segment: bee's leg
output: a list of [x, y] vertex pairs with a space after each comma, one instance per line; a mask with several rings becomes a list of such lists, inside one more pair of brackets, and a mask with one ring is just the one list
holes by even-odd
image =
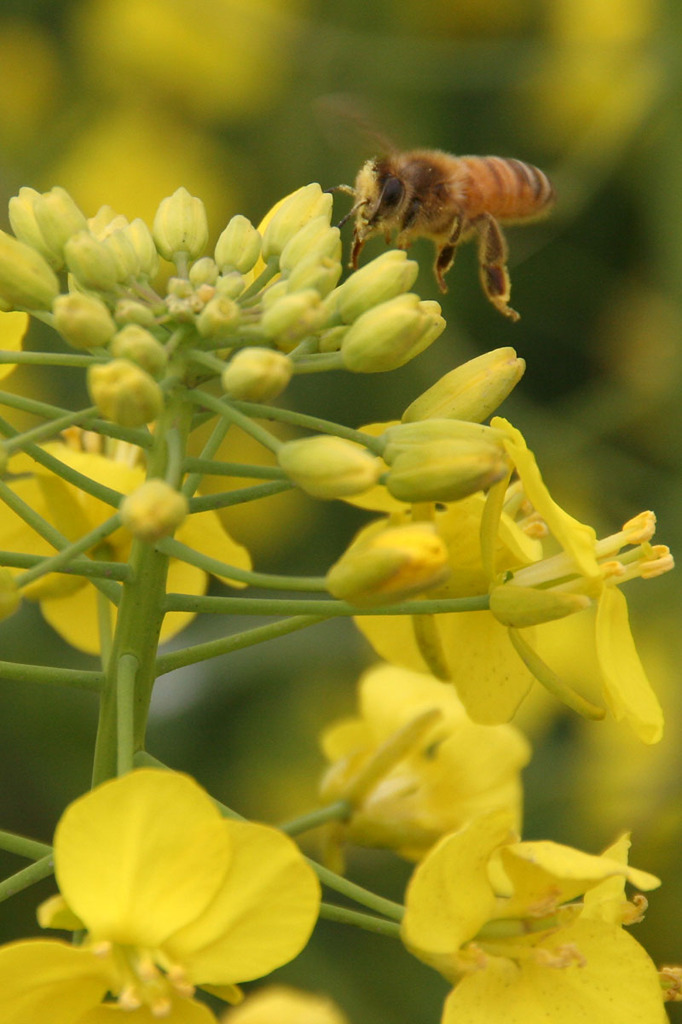
[[463, 227], [463, 221], [461, 217], [457, 216], [454, 221], [447, 240], [443, 245], [437, 248], [436, 259], [434, 265], [434, 272], [439, 288], [443, 293], [447, 293], [447, 287], [444, 280], [444, 276], [450, 269], [454, 261], [457, 246], [459, 242]]
[[357, 269], [359, 255], [363, 248], [365, 243], [365, 237], [363, 236], [356, 230], [354, 233], [349, 265], [353, 270]]
[[517, 322], [520, 318], [519, 314], [508, 305], [511, 285], [506, 263], [507, 257], [507, 247], [501, 228], [495, 219], [487, 213], [476, 219], [475, 225], [479, 238], [479, 246], [478, 250], [480, 278], [484, 292], [498, 311], [512, 320]]

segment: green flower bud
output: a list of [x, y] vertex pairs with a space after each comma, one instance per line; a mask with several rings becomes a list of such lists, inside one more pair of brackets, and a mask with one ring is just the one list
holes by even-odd
[[123, 283], [128, 281], [139, 273], [140, 268], [137, 254], [126, 229], [117, 228], [107, 233], [101, 240], [103, 245], [107, 248], [114, 258], [118, 282]]
[[313, 183], [299, 189], [286, 198], [277, 209], [267, 225], [263, 234], [262, 251], [262, 259], [266, 262], [274, 257], [279, 257], [290, 239], [309, 221], [317, 217], [324, 216], [329, 224], [332, 210], [332, 196], [328, 193], [323, 193], [319, 184]]
[[69, 344], [78, 349], [88, 349], [106, 346], [116, 331], [116, 326], [108, 308], [102, 300], [95, 296], [77, 292], [59, 295], [53, 303], [54, 326]]
[[384, 467], [381, 460], [371, 455], [359, 444], [333, 436], [321, 435], [288, 442], [281, 446], [277, 454], [278, 462], [293, 482], [314, 497], [325, 499], [342, 498], [361, 493], [375, 485]]
[[339, 228], [329, 226], [329, 216], [318, 216], [310, 220], [299, 229], [289, 240], [282, 251], [279, 261], [280, 268], [284, 272], [290, 272], [295, 269], [299, 262], [310, 255], [315, 255], [320, 259], [328, 257], [340, 262], [342, 255], [342, 249]]
[[[345, 367], [352, 372], [379, 372], [397, 368], [408, 362], [422, 351], [441, 333], [445, 326], [438, 304], [421, 303], [415, 293], [405, 293], [364, 312], [351, 326], [342, 343], [341, 352]], [[433, 310], [432, 305], [437, 307], [438, 313]]]
[[285, 351], [290, 351], [301, 339], [314, 332], [325, 322], [326, 312], [322, 306], [319, 294], [313, 289], [282, 296], [265, 311], [261, 319], [261, 327], [266, 337], [276, 340], [278, 347]]
[[327, 588], [333, 596], [363, 606], [395, 602], [409, 598], [440, 585], [446, 581], [450, 573], [447, 547], [431, 523], [413, 523], [404, 526], [392, 527], [372, 532], [351, 546], [331, 568], [326, 575]]
[[349, 328], [346, 326], [331, 327], [320, 334], [319, 349], [320, 352], [333, 352], [340, 351], [343, 341]]
[[263, 310], [267, 310], [283, 297], [289, 294], [288, 282], [280, 278], [275, 283], [270, 284], [262, 294], [261, 302]]
[[419, 268], [417, 262], [407, 259], [406, 251], [393, 249], [387, 251], [351, 275], [339, 288], [335, 295], [335, 308], [345, 323], [351, 323], [368, 310], [409, 290], [416, 280]]
[[261, 248], [261, 237], [259, 233], [247, 218], [241, 215], [236, 215], [230, 220], [218, 239], [214, 252], [215, 260], [222, 274], [234, 270], [244, 275], [253, 268], [260, 254]]
[[154, 379], [140, 367], [126, 359], [115, 359], [106, 364], [92, 365], [88, 368], [87, 381], [89, 394], [103, 417], [123, 426], [138, 427], [157, 419], [163, 407], [163, 393]]
[[322, 297], [327, 296], [335, 287], [342, 273], [342, 266], [340, 261], [328, 257], [318, 258], [317, 254], [313, 254], [299, 262], [287, 278], [286, 283], [288, 292], [292, 293], [313, 288]]
[[509, 465], [502, 447], [481, 442], [441, 440], [420, 446], [412, 446], [402, 451], [395, 457], [385, 481], [388, 491], [398, 500], [410, 503], [431, 501], [442, 502], [457, 501], [480, 490], [485, 490], [507, 474]]
[[114, 337], [110, 347], [111, 354], [118, 359], [126, 359], [138, 365], [153, 377], [160, 377], [166, 369], [167, 361], [167, 354], [163, 345], [145, 328], [136, 324], [129, 324], [118, 331]]
[[230, 335], [236, 331], [240, 323], [241, 315], [240, 307], [230, 298], [217, 295], [204, 306], [196, 319], [196, 327], [200, 335], [207, 338], [219, 338]]
[[118, 268], [115, 258], [104, 242], [96, 238], [88, 231], [82, 231], [68, 239], [63, 250], [67, 265], [77, 282], [84, 288], [98, 291], [109, 292], [115, 290], [118, 283]]
[[51, 309], [54, 300], [59, 293], [59, 283], [53, 271], [45, 259], [39, 252], [5, 232], [0, 231], [0, 299], [4, 303], [6, 310], [16, 307], [24, 307], [28, 309]]
[[16, 611], [20, 604], [21, 600], [21, 595], [17, 588], [14, 578], [8, 569], [4, 568], [0, 568], [0, 621], [9, 617]]
[[87, 222], [85, 216], [65, 189], [57, 186], [35, 199], [34, 209], [36, 221], [47, 246], [51, 251], [62, 253], [64, 245], [70, 237], [80, 231], [87, 229]]
[[107, 232], [107, 230], [125, 226], [128, 222], [124, 216], [118, 214], [110, 205], [106, 204], [99, 208], [95, 215], [87, 220], [87, 228], [96, 238], [101, 239]]
[[35, 204], [40, 195], [35, 189], [24, 186], [19, 191], [18, 195], [11, 198], [8, 205], [10, 224], [17, 239], [39, 252], [53, 269], [60, 269], [63, 264], [63, 255], [60, 249], [52, 248], [46, 241], [36, 219]]
[[523, 628], [562, 618], [583, 610], [591, 604], [589, 597], [583, 594], [560, 592], [550, 589], [530, 588], [509, 583], [493, 587], [490, 593], [490, 611], [502, 625], [518, 628]]
[[120, 506], [121, 517], [124, 525], [135, 537], [152, 543], [172, 534], [184, 521], [188, 513], [188, 503], [186, 497], [163, 480], [152, 477], [133, 492], [124, 498]]
[[503, 436], [501, 432], [489, 426], [465, 421], [446, 419], [431, 419], [410, 423], [401, 423], [388, 427], [381, 436], [385, 446], [382, 456], [388, 464], [392, 464], [397, 455], [408, 449], [427, 446], [435, 442], [447, 441], [452, 442], [483, 443], [494, 445], [503, 451]]
[[434, 417], [449, 418], [479, 422], [486, 420], [504, 400], [522, 377], [525, 369], [525, 361], [517, 357], [514, 348], [506, 347], [487, 352], [453, 369], [415, 400], [405, 411], [402, 418], [404, 422], [413, 422]]
[[283, 353], [260, 347], [247, 347], [237, 351], [223, 372], [221, 378], [223, 390], [231, 398], [257, 402], [266, 402], [275, 398], [287, 387], [293, 372], [293, 366], [288, 356]]
[[150, 279], [157, 274], [159, 266], [159, 256], [151, 233], [146, 223], [140, 218], [135, 218], [126, 229], [126, 233], [135, 251], [137, 257], [139, 274]]
[[189, 271], [189, 280], [195, 289], [207, 284], [213, 287], [218, 279], [218, 267], [215, 261], [209, 257], [203, 257], [192, 265]]
[[208, 225], [204, 204], [199, 198], [191, 196], [186, 188], [180, 187], [173, 195], [162, 200], [153, 220], [152, 234], [159, 252], [165, 259], [173, 262], [178, 254], [186, 253], [190, 260], [197, 259], [205, 249], [208, 239]]
[[128, 323], [133, 323], [145, 327], [153, 327], [156, 323], [156, 318], [152, 309], [140, 301], [129, 299], [120, 299], [116, 304], [114, 312], [114, 318], [119, 325], [124, 325]]
[[245, 287], [245, 280], [242, 274], [234, 271], [220, 276], [216, 282], [215, 286], [216, 294], [221, 297], [235, 299], [241, 294]]

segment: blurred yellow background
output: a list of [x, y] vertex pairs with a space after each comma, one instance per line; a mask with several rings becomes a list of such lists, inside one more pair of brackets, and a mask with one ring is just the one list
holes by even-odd
[[[681, 8], [676, 0], [415, 0], [330, 3], [319, 0], [11, 0], [0, 7], [0, 207], [24, 184], [43, 190], [62, 184], [90, 217], [102, 203], [150, 222], [159, 200], [182, 184], [206, 203], [215, 239], [230, 216], [239, 211], [256, 222], [280, 196], [312, 180], [326, 187], [350, 181], [376, 142], [336, 116], [345, 105], [401, 146], [516, 157], [541, 167], [557, 183], [558, 209], [548, 222], [508, 232], [514, 307], [523, 315], [517, 326], [500, 317], [481, 294], [472, 246], [459, 251], [443, 306], [449, 329], [415, 364], [384, 376], [314, 375], [298, 379], [287, 402], [351, 425], [396, 418], [413, 398], [452, 366], [484, 350], [512, 344], [528, 363], [527, 375], [502, 411], [524, 432], [558, 501], [605, 535], [645, 507], [657, 511], [659, 540], [682, 552], [682, 237]], [[373, 656], [349, 622], [335, 622], [162, 679], [153, 706], [149, 749], [167, 763], [191, 772], [220, 798], [246, 815], [277, 822], [313, 807], [322, 758], [316, 745], [319, 728], [354, 706], [356, 678]], [[634, 633], [667, 715], [667, 733], [658, 748], [646, 748], [614, 725], [589, 725], [537, 698], [522, 713], [536, 750], [526, 778], [526, 838], [551, 838], [596, 852], [626, 828], [634, 830], [633, 863], [664, 878], [636, 935], [657, 962], [680, 961], [682, 704], [678, 667], [682, 657], [679, 577], [673, 573], [646, 587], [627, 587]], [[5, 683], [0, 695], [0, 826], [48, 840], [64, 803], [88, 787], [96, 708], [87, 695]], [[281, 978], [332, 993], [354, 1023], [436, 1022], [446, 985], [388, 940], [323, 923], [317, 939]], [[365, 517], [344, 505], [275, 498], [230, 519], [230, 529], [253, 549], [258, 570], [320, 574], [333, 561]], [[2, 624], [2, 658], [90, 667], [43, 624], [34, 607]], [[388, 855], [358, 852], [349, 858], [353, 878], [399, 900], [409, 868]], [[34, 906], [51, 889], [48, 883], [3, 906], [2, 939], [36, 932]], [[84, 396], [74, 374], [31, 375], [24, 368], [11, 383], [72, 403]], [[253, 624], [196, 621], [180, 640], [195, 642]], [[415, 291], [437, 299], [428, 242], [413, 247], [423, 268]], [[3, 876], [22, 865], [2, 854]], [[336, 200], [339, 220], [351, 202], [341, 194]], [[46, 344], [47, 333], [35, 333], [28, 346]], [[381, 251], [381, 240], [368, 244], [368, 256]]]

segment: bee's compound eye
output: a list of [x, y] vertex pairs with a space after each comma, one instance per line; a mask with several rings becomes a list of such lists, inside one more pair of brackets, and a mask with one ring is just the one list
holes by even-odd
[[389, 177], [384, 183], [379, 202], [379, 210], [393, 209], [399, 204], [404, 194], [404, 186], [398, 178], [394, 177]]

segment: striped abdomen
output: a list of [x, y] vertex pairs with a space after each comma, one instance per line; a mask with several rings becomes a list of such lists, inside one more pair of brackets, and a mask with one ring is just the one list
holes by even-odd
[[555, 198], [554, 188], [545, 174], [534, 166], [512, 158], [465, 156], [458, 158], [459, 162], [466, 171], [468, 180], [466, 186], [467, 195], [466, 212], [470, 220], [483, 213], [488, 213], [497, 219], [510, 221], [536, 217], [549, 210]]

